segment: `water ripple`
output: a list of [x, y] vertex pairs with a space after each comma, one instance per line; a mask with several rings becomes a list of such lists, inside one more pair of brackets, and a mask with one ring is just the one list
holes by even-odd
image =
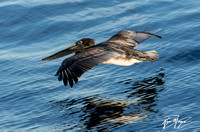
[[[0, 66], [1, 70], [0, 83], [1, 92], [0, 95], [0, 127], [1, 131], [104, 131], [158, 131], [162, 130], [162, 122], [165, 116], [172, 114], [179, 115], [183, 117], [192, 116], [192, 123], [181, 128], [180, 131], [199, 131], [199, 98], [199, 62], [200, 58], [199, 41], [199, 16], [200, 12], [199, 7], [199, 2], [194, 0], [185, 2], [172, 0], [156, 1], [134, 1], [130, 0], [126, 1], [110, 0], [112, 1], [64, 0], [59, 0], [55, 1], [43, 0], [26, 1], [16, 0], [11, 1], [5, 0], [0, 1], [0, 40]], [[66, 47], [83, 37], [90, 37], [95, 39], [96, 43], [105, 41], [120, 30], [136, 30], [140, 31], [146, 28], [163, 37], [162, 41], [152, 37], [136, 47], [141, 51], [156, 50], [159, 54], [160, 59], [152, 63], [148, 62], [141, 63], [126, 67], [111, 65], [102, 65], [95, 67], [84, 74], [74, 88], [64, 87], [62, 83], [58, 81], [54, 75], [64, 58], [47, 62], [41, 62], [41, 59]], [[170, 131], [176, 131], [173, 127], [168, 129]]]

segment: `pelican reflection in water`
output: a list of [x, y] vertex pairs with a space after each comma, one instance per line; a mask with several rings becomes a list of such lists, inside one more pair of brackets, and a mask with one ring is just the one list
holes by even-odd
[[106, 41], [96, 45], [95, 44], [94, 40], [89, 38], [84, 38], [76, 42], [76, 43], [69, 47], [65, 49], [46, 58], [42, 59], [42, 61], [50, 60], [62, 57], [70, 54], [75, 53], [76, 54], [64, 60], [61, 65], [56, 74], [56, 76], [58, 76], [59, 81], [63, 80], [65, 86], [69, 84], [72, 88], [74, 84], [78, 82], [78, 78], [85, 72], [90, 69], [98, 65], [103, 64], [112, 64], [126, 66], [132, 65], [132, 64], [141, 62], [146, 61], [152, 62], [158, 59], [158, 55], [156, 51], [153, 50], [144, 52], [134, 49], [137, 45], [152, 36], [154, 36], [158, 38], [162, 38], [159, 36], [151, 33], [147, 33], [145, 28], [145, 30], [143, 31], [127, 31], [129, 30], [119, 32]]
[[159, 93], [165, 89], [164, 81], [165, 71], [164, 69], [161, 69], [155, 73], [155, 74], [137, 81], [131, 79], [127, 80], [123, 80], [117, 83], [123, 84], [120, 91], [112, 91], [112, 95], [106, 95], [106, 97], [102, 94], [95, 95], [89, 96], [81, 96], [78, 98], [65, 98], [64, 100], [60, 100], [56, 101], [57, 100], [50, 101], [53, 107], [55, 107], [58, 111], [58, 116], [65, 120], [59, 120], [59, 124], [61, 124], [60, 121], [61, 121], [66, 131], [75, 131], [79, 130], [86, 131], [112, 131], [117, 130], [114, 128], [119, 128], [123, 126], [126, 127], [127, 125], [132, 128], [131, 131], [135, 131], [140, 130], [138, 127], [138, 122], [140, 123], [144, 122], [146, 124], [151, 124], [151, 121], [157, 118], [156, 115], [160, 115], [159, 107], [155, 107], [158, 103], [159, 97]]

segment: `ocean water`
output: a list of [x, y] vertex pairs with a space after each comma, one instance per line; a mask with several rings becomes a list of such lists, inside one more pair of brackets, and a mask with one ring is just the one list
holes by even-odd
[[[186, 1], [178, 0], [145, 1], [135, 0], [128, 0], [124, 1], [116, 0], [53, 0], [34, 0], [30, 1], [20, 0], [0, 0], [0, 7], [0, 99], [0, 131], [5, 132], [24, 132], [29, 131], [37, 132], [86, 131], [145, 132], [170, 131], [199, 132], [200, 130], [200, 59], [200, 1], [196, 0], [190, 0]], [[147, 28], [151, 31], [163, 37], [161, 40], [153, 37], [138, 45], [137, 49], [142, 51], [155, 50], [159, 53], [160, 58], [154, 62], [146, 62], [135, 64], [131, 66], [101, 65], [95, 67], [88, 71], [81, 77], [79, 82], [72, 88], [64, 86], [62, 82], [57, 81], [57, 77], [54, 75], [65, 57], [56, 60], [41, 62], [41, 59], [56, 52], [65, 48], [81, 38], [86, 37], [94, 38], [97, 43], [105, 41], [120, 30], [134, 30], [141, 31]], [[163, 121], [168, 121], [168, 125]], [[164, 123], [166, 126], [164, 130]]]

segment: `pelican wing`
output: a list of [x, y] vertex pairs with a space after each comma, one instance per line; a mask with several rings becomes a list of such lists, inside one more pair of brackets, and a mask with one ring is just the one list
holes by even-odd
[[124, 30], [126, 31], [121, 31], [116, 34], [110, 38], [107, 42], [117, 43], [118, 44], [125, 45], [129, 45], [135, 47], [140, 43], [152, 36], [154, 36], [158, 38], [160, 38], [162, 37], [151, 33], [144, 32], [145, 30], [141, 32], [137, 31], [132, 31]]
[[85, 50], [66, 59], [62, 62], [62, 64], [55, 75], [59, 77], [58, 78], [59, 81], [63, 80], [65, 87], [69, 83], [72, 88], [73, 86], [75, 81], [76, 84], [78, 81], [78, 77], [79, 77], [85, 72], [93, 67], [103, 63], [103, 62], [115, 57], [118, 57], [120, 54], [116, 52], [113, 51], [113, 52], [105, 48], [96, 46], [97, 47], [92, 47]]

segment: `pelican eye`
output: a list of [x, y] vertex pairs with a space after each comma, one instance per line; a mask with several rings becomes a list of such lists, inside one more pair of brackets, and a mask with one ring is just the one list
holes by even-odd
[[80, 44], [83, 44], [83, 41], [79, 41], [76, 43]]
[[83, 41], [77, 41], [76, 44], [76, 46], [81, 46], [82, 48], [83, 44]]

